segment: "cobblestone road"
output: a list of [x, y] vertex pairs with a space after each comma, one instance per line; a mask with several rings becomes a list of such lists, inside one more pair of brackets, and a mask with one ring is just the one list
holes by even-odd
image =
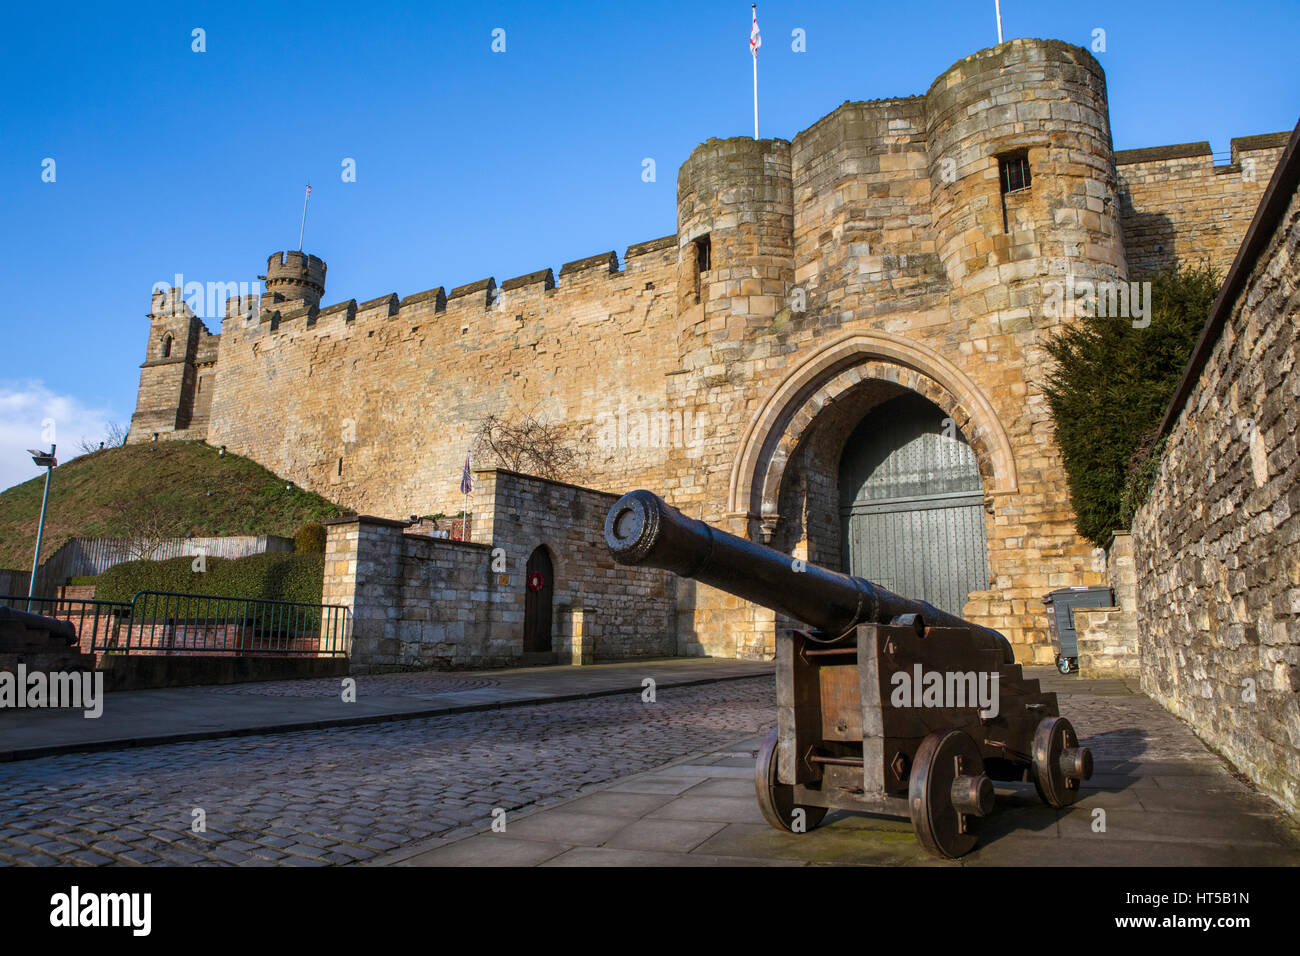
[[[583, 787], [650, 768], [771, 728], [776, 719], [771, 676], [695, 687], [659, 688], [656, 703], [643, 703], [640, 694], [340, 729], [207, 741], [96, 754], [76, 754], [0, 765], [0, 864], [158, 864], [326, 865], [367, 860], [414, 841], [488, 825], [494, 808], [515, 809], [570, 797]], [[206, 832], [191, 832], [196, 808], [206, 813]]]

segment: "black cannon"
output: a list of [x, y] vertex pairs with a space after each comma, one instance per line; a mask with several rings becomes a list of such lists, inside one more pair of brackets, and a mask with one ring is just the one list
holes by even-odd
[[777, 645], [778, 724], [759, 750], [754, 782], [763, 817], [780, 829], [802, 833], [820, 823], [829, 808], [911, 817], [919, 843], [938, 856], [959, 857], [975, 846], [981, 821], [994, 807], [994, 781], [1033, 781], [1043, 802], [1059, 808], [1075, 802], [1081, 782], [1091, 776], [1092, 760], [1067, 719], [1060, 717], [1055, 693], [1041, 691], [1036, 679], [1025, 679], [1005, 636], [855, 577], [827, 570], [688, 518], [647, 490], [624, 494], [606, 516], [604, 539], [616, 562], [665, 569], [762, 605], [810, 626], [791, 629]]

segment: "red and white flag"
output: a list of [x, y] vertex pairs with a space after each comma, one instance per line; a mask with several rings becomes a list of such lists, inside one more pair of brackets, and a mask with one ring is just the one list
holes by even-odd
[[753, 13], [753, 17], [751, 33], [749, 43], [752, 55], [756, 58], [758, 49], [761, 45], [761, 38], [756, 15], [756, 4], [752, 5]]

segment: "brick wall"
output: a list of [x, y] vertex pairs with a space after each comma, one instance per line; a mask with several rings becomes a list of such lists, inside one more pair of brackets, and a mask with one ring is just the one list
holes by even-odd
[[1300, 425], [1300, 315], [1300, 198], [1294, 187], [1300, 172], [1292, 168], [1289, 188], [1281, 192], [1274, 227], [1259, 230], [1266, 244], [1254, 255], [1244, 257], [1240, 285], [1224, 299], [1223, 324], [1170, 429], [1158, 479], [1134, 523], [1143, 689], [1174, 713], [1186, 719], [1203, 739], [1230, 759], [1261, 788], [1294, 812], [1300, 811], [1300, 459], [1296, 450]]

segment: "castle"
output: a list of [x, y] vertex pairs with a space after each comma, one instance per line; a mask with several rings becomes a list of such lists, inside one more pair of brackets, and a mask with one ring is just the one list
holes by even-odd
[[[1041, 597], [1056, 586], [1104, 583], [1090, 545], [1077, 536], [1043, 387], [1047, 338], [1073, 317], [1049, 306], [1055, 288], [1086, 288], [1124, 308], [1130, 285], [1177, 261], [1229, 265], [1286, 142], [1285, 133], [1234, 139], [1230, 164], [1215, 165], [1207, 143], [1113, 152], [1104, 71], [1087, 50], [1057, 41], [1018, 39], [970, 55], [943, 72], [924, 95], [844, 104], [791, 140], [712, 139], [698, 146], [678, 172], [676, 233], [518, 277], [322, 306], [327, 264], [295, 251], [270, 256], [262, 297], [230, 297], [219, 335], [210, 332], [177, 291], [155, 293], [130, 442], [198, 438], [245, 456], [360, 513], [392, 518], [461, 510], [458, 475], [478, 425], [486, 416], [531, 413], [561, 424], [586, 457], [581, 483], [610, 493], [648, 487], [693, 516], [816, 563], [860, 574], [1006, 633], [1022, 662], [1052, 662]], [[777, 622], [771, 613], [694, 584], [663, 593], [670, 651], [747, 656], [771, 654]], [[585, 512], [547, 520], [600, 522]], [[508, 649], [510, 635], [498, 632], [491, 646]]]

